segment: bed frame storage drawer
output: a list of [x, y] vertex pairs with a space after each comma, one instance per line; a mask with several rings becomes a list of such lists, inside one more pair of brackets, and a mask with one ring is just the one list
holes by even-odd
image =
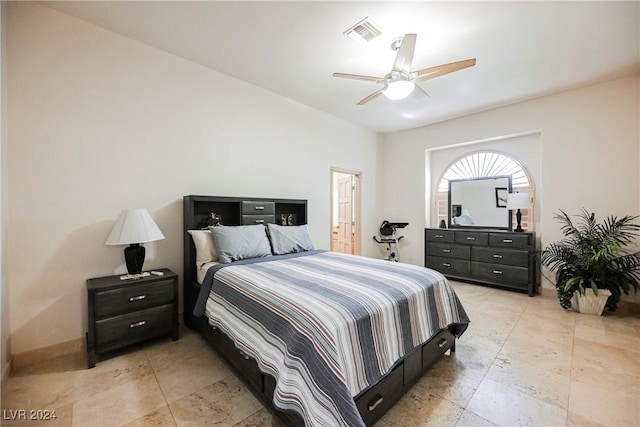
[[215, 347], [227, 362], [240, 372], [243, 372], [245, 376], [245, 380], [252, 384], [255, 388], [262, 389], [263, 387], [263, 376], [256, 361], [252, 358], [246, 355], [237, 348], [231, 339], [230, 339], [216, 327], [212, 335]]
[[446, 275], [467, 275], [471, 273], [470, 261], [466, 260], [454, 259], [441, 257], [427, 256], [426, 259], [426, 267], [439, 271]]
[[441, 355], [454, 346], [455, 342], [455, 336], [448, 330], [443, 330], [429, 341], [422, 346], [422, 367], [425, 368], [429, 367], [435, 363], [436, 361], [440, 359]]
[[404, 383], [403, 364], [400, 364], [379, 382], [356, 399], [356, 405], [364, 421], [367, 425], [371, 425], [375, 420], [379, 418], [393, 406], [397, 399], [399, 392], [403, 387]]

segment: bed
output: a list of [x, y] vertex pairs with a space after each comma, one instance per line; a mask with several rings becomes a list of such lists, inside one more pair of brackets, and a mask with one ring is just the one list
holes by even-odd
[[[198, 330], [233, 368], [259, 399], [287, 425], [336, 425], [355, 426], [372, 425], [420, 378], [421, 374], [446, 352], [455, 350], [455, 339], [463, 333], [469, 321], [463, 308], [449, 284], [441, 274], [425, 268], [314, 249], [306, 237], [306, 200], [184, 196], [184, 238], [184, 315], [187, 326]], [[230, 261], [227, 255], [237, 256], [232, 262], [218, 262], [206, 259], [196, 236], [206, 237], [214, 234], [219, 260]], [[225, 238], [230, 242], [251, 241], [251, 249], [224, 250]], [[266, 239], [270, 254], [265, 254], [264, 239], [254, 245], [254, 234], [249, 238], [238, 233], [257, 233], [261, 230]], [[238, 227], [208, 227], [212, 223]], [[264, 256], [251, 256], [256, 251]]]

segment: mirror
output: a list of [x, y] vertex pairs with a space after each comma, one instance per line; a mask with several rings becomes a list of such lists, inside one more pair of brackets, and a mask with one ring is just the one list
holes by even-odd
[[448, 215], [449, 227], [485, 228], [511, 230], [511, 217], [510, 212], [507, 208], [507, 196], [512, 190], [511, 176], [495, 176], [495, 177], [455, 180], [449, 180]]

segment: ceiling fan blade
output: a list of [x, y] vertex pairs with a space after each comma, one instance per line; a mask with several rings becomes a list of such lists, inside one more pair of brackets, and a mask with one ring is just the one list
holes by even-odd
[[413, 58], [415, 48], [416, 40], [416, 34], [405, 34], [403, 38], [400, 46], [397, 53], [393, 67], [392, 71], [395, 71], [409, 73], [411, 70], [411, 66]]
[[371, 94], [357, 103], [357, 105], [362, 105], [372, 100], [382, 94], [382, 89], [379, 90]]
[[417, 76], [416, 81], [424, 81], [428, 80], [473, 66], [476, 64], [476, 58], [445, 64], [440, 65], [423, 69], [416, 72]]
[[382, 82], [384, 79], [380, 77], [376, 77], [370, 76], [360, 75], [341, 73], [333, 73], [333, 76], [336, 77], [367, 81], [378, 82]]
[[418, 89], [418, 93], [420, 93], [420, 92], [424, 95], [429, 98], [431, 97], [423, 88], [418, 85], [415, 85], [415, 88]]

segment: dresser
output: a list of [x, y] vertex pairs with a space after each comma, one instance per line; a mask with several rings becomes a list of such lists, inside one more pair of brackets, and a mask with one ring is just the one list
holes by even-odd
[[139, 279], [120, 280], [120, 276], [99, 277], [87, 280], [88, 304], [88, 327], [87, 336], [88, 368], [95, 367], [95, 355], [107, 352], [163, 335], [170, 335], [174, 341], [178, 339], [178, 276], [169, 269], [160, 269], [161, 275], [153, 275]]
[[494, 230], [444, 229], [429, 229], [425, 230], [425, 266], [441, 272], [447, 277], [463, 279], [517, 291], [527, 292], [529, 296], [535, 296], [539, 283], [539, 265], [536, 253], [536, 244], [535, 233], [523, 232], [505, 232]]

